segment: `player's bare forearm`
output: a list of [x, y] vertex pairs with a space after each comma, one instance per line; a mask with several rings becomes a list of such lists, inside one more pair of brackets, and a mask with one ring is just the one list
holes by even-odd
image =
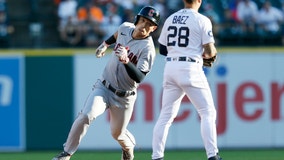
[[213, 57], [217, 54], [217, 50], [214, 44], [215, 43], [208, 43], [204, 45], [203, 44], [204, 51], [202, 55], [203, 55], [203, 58], [209, 58]]

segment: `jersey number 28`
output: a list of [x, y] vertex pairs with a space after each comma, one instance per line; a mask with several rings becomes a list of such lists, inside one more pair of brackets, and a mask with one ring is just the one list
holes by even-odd
[[178, 28], [175, 26], [169, 26], [168, 29], [169, 33], [167, 38], [168, 44], [167, 42], [167, 46], [175, 46], [176, 44], [176, 42], [179, 47], [186, 47], [188, 45], [189, 41], [188, 37], [190, 33], [190, 31], [188, 27], [182, 27]]

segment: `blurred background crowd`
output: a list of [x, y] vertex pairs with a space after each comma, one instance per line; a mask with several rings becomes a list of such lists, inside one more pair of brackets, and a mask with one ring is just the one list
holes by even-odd
[[[162, 25], [166, 17], [170, 14], [184, 7], [183, 6], [182, 0], [19, 0], [0, 0], [0, 48], [25, 48], [68, 47], [95, 47], [108, 37], [115, 32], [118, 26], [125, 21], [133, 22], [135, 16], [143, 6], [148, 5], [156, 7], [161, 13], [161, 21], [160, 25]], [[266, 45], [280, 46], [284, 44], [284, 0], [204, 0], [200, 12], [209, 17], [212, 21], [217, 45], [222, 46], [268, 46]], [[157, 30], [153, 36], [156, 44], [160, 31], [161, 30]]]

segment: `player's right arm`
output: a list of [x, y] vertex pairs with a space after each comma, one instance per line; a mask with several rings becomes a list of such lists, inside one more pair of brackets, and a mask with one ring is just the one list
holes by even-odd
[[118, 32], [116, 32], [106, 40], [97, 48], [95, 52], [97, 57], [100, 58], [105, 55], [105, 52], [110, 45], [116, 43], [117, 35], [118, 37]]
[[160, 44], [159, 47], [159, 51], [161, 55], [167, 56], [168, 53], [167, 48], [165, 45]]
[[168, 33], [167, 30], [168, 18], [165, 22], [160, 34], [158, 41], [159, 43], [159, 53], [162, 55], [167, 56], [168, 52], [167, 47], [167, 37]]
[[115, 32], [113, 35], [108, 38], [105, 42], [107, 45], [110, 45], [115, 43], [118, 35], [118, 32]]

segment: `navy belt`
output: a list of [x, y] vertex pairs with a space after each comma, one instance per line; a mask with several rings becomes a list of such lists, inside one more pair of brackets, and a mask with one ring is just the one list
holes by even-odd
[[196, 62], [199, 63], [197, 61], [189, 57], [166, 57], [166, 61], [181, 61], [192, 62]]
[[103, 79], [102, 84], [116, 95], [120, 97], [125, 97], [133, 95], [135, 95], [135, 91], [124, 91], [116, 89], [109, 84], [106, 84], [108, 83], [104, 80]]

